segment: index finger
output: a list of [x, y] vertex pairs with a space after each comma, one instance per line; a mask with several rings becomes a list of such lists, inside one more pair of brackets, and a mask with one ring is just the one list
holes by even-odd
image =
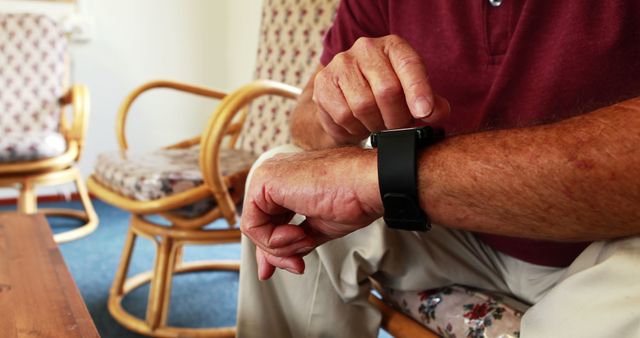
[[255, 245], [271, 255], [283, 257], [292, 255], [296, 253], [301, 249], [316, 245], [314, 239], [306, 236], [303, 229], [295, 225], [287, 224], [295, 214], [292, 211], [276, 203], [265, 191], [266, 189], [259, 189], [260, 192], [254, 192], [247, 194], [243, 208], [241, 220], [241, 230]]
[[405, 41], [399, 38], [389, 40], [386, 50], [391, 64], [400, 82], [404, 92], [407, 104], [412, 115], [417, 119], [422, 119], [431, 115], [434, 109], [434, 95], [428, 77], [427, 70], [419, 54]]
[[248, 198], [244, 203], [240, 226], [242, 233], [249, 237], [255, 245], [262, 248], [267, 247], [275, 227], [275, 226], [271, 220], [271, 215], [263, 210], [254, 199]]

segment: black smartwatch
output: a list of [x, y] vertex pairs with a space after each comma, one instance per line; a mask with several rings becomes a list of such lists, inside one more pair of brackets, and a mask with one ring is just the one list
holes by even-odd
[[377, 162], [378, 170], [379, 187], [384, 209], [384, 221], [390, 228], [414, 231], [428, 231], [431, 227], [430, 220], [424, 211], [420, 208], [417, 185], [417, 151], [423, 148], [436, 143], [444, 138], [444, 130], [427, 126], [422, 127], [388, 130], [373, 133], [370, 137], [371, 146], [378, 149], [378, 158]]

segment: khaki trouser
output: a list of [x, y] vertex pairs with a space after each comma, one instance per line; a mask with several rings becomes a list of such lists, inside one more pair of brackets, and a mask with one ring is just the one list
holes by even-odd
[[[488, 290], [509, 293], [535, 305], [526, 312], [521, 322], [521, 337], [640, 337], [640, 238], [632, 238], [592, 243], [568, 268], [557, 268], [534, 265], [497, 252], [480, 242], [471, 233], [435, 226], [429, 233], [416, 233], [388, 229], [380, 219], [369, 226], [342, 238], [326, 243], [305, 257], [306, 269], [304, 275], [296, 275], [280, 270], [268, 281], [258, 281], [255, 257], [255, 245], [243, 237], [238, 312], [238, 337], [376, 337], [382, 315], [367, 301], [371, 286], [368, 279], [371, 275], [384, 286], [399, 290], [422, 290], [456, 284], [468, 285]], [[257, 164], [279, 152], [300, 151], [292, 146], [284, 146], [264, 154]]]

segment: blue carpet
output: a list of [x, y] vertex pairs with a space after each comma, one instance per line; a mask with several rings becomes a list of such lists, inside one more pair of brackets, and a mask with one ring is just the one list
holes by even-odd
[[[65, 261], [77, 284], [99, 332], [103, 338], [117, 338], [144, 337], [129, 331], [118, 324], [109, 314], [107, 308], [108, 292], [119, 262], [129, 221], [129, 214], [96, 199], [93, 204], [100, 219], [99, 227], [94, 233], [82, 239], [60, 245]], [[238, 286], [238, 274], [233, 272], [202, 272], [175, 277], [173, 282], [169, 320], [169, 325], [193, 327], [235, 326], [236, 301]], [[184, 261], [210, 259], [229, 259], [234, 260], [240, 258], [240, 244], [228, 244], [226, 245], [194, 246], [185, 248]], [[130, 275], [150, 269], [153, 262], [154, 252], [152, 242], [140, 237], [136, 243], [130, 271]], [[124, 307], [139, 318], [144, 318], [148, 294], [148, 286], [143, 286], [130, 294], [123, 302]], [[54, 232], [63, 231], [73, 225], [71, 220], [49, 217]], [[41, 207], [67, 207], [80, 208], [80, 202], [42, 204]], [[379, 338], [391, 337], [385, 332], [381, 331]], [[225, 226], [222, 222], [213, 226]]]

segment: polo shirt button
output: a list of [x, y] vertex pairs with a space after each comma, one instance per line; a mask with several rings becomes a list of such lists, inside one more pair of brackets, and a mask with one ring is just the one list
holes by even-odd
[[502, 4], [502, 0], [489, 0], [489, 2], [493, 7], [497, 7], [501, 5]]

